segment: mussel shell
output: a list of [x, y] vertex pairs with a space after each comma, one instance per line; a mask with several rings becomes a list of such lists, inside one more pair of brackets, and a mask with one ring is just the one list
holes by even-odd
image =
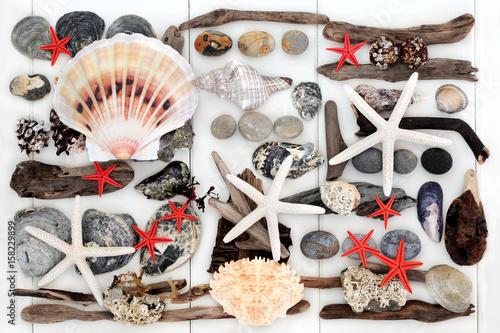
[[469, 308], [472, 289], [472, 282], [467, 276], [458, 270], [448, 265], [437, 265], [428, 270], [425, 276], [425, 282], [429, 292], [438, 303], [446, 309], [453, 312], [458, 313], [464, 312]]
[[66, 45], [67, 49], [71, 52], [73, 56], [82, 49], [97, 40], [101, 39], [104, 31], [105, 23], [103, 19], [93, 12], [85, 11], [74, 11], [64, 15], [57, 21], [55, 30], [60, 39], [70, 36], [72, 37]]
[[11, 37], [11, 41], [15, 48], [21, 53], [31, 58], [36, 58], [46, 60], [51, 60], [52, 56], [52, 52], [47, 50], [40, 50], [40, 47], [52, 43], [50, 33], [50, 24], [45, 18], [38, 16], [29, 16], [24, 18], [15, 25], [12, 31]]
[[468, 98], [466, 94], [458, 87], [454, 85], [443, 85], [437, 90], [436, 95], [436, 101], [438, 110], [448, 113], [453, 113], [458, 112], [463, 110], [467, 107], [468, 103]]
[[443, 199], [443, 192], [441, 187], [438, 183], [430, 181], [423, 184], [420, 188], [417, 199], [417, 209], [419, 221], [422, 227], [431, 239], [436, 242], [440, 242], [443, 234], [443, 215], [442, 211]]
[[136, 15], [131, 14], [122, 16], [115, 20], [109, 27], [106, 33], [105, 38], [110, 39], [117, 34], [122, 33], [129, 34], [138, 33], [148, 37], [158, 38], [157, 37], [151, 24], [145, 19], [141, 17]]

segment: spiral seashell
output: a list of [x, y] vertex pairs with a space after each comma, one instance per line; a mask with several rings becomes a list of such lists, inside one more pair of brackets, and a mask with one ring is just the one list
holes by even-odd
[[458, 112], [463, 110], [467, 107], [468, 103], [468, 98], [466, 94], [457, 86], [448, 84], [449, 85], [444, 85], [439, 88], [436, 93], [436, 101], [438, 110], [448, 113], [453, 113]]
[[229, 100], [235, 103], [243, 110], [252, 110], [264, 104], [271, 94], [291, 87], [292, 79], [284, 77], [274, 77], [262, 76], [252, 67], [242, 62], [236, 61], [229, 61], [225, 67], [214, 69], [208, 73], [202, 75], [191, 82], [196, 87], [215, 94], [224, 100]]
[[[392, 111], [396, 105], [401, 95], [402, 90], [392, 89], [377, 89], [370, 85], [363, 84], [358, 86], [354, 89], [376, 112]], [[414, 94], [411, 99], [410, 104], [416, 103], [426, 99], [425, 97]]]

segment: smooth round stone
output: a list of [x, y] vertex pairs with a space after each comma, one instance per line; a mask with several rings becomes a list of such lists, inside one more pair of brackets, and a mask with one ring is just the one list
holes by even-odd
[[405, 149], [399, 149], [394, 152], [394, 172], [401, 174], [407, 174], [412, 172], [416, 167], [418, 162], [418, 158], [414, 153], [409, 150]]
[[264, 56], [270, 53], [274, 50], [276, 45], [275, 40], [272, 35], [266, 32], [262, 31], [251, 31], [244, 34], [239, 38], [238, 43], [238, 48], [244, 55], [252, 57], [259, 57]]
[[421, 158], [421, 162], [424, 169], [430, 173], [438, 175], [444, 174], [450, 170], [453, 164], [453, 160], [451, 154], [445, 150], [441, 148], [430, 148], [423, 152]]
[[238, 127], [242, 137], [249, 141], [256, 142], [262, 141], [266, 139], [272, 132], [273, 128], [273, 124], [269, 117], [259, 112], [246, 112], [240, 119], [238, 123]]
[[333, 257], [338, 252], [339, 248], [339, 243], [336, 237], [332, 234], [328, 232], [322, 231], [314, 231], [305, 235], [302, 239], [300, 245], [301, 250], [303, 254], [307, 257], [311, 259], [325, 259]]
[[211, 127], [211, 132], [214, 137], [222, 140], [230, 138], [234, 134], [236, 130], [237, 125], [235, 119], [229, 115], [225, 114], [218, 117], [212, 122]]
[[14, 78], [11, 82], [9, 87], [12, 94], [22, 97], [29, 101], [34, 101], [39, 100], [49, 93], [51, 90], [51, 86], [49, 80], [44, 75], [40, 74], [36, 74], [32, 75], [21, 75]]
[[[347, 252], [348, 251], [353, 247], [354, 247], [354, 243], [349, 236], [343, 241], [342, 245], [342, 249], [343, 253]], [[361, 258], [358, 252], [346, 256], [352, 259], [358, 260], [362, 259]], [[370, 238], [367, 244], [367, 245], [371, 247], [376, 248], [376, 242], [371, 238]], [[355, 234], [353, 235], [361, 241], [366, 235], [364, 234]], [[372, 252], [365, 252], [366, 259], [372, 256]]]
[[404, 241], [404, 259], [407, 260], [411, 259], [415, 257], [420, 253], [421, 249], [421, 243], [419, 237], [414, 233], [408, 230], [395, 230], [389, 232], [384, 235], [381, 241], [380, 248], [383, 255], [390, 258], [395, 259], [399, 248], [400, 240], [403, 239]]
[[298, 118], [293, 116], [282, 116], [275, 121], [274, 126], [274, 130], [276, 134], [281, 138], [285, 139], [289, 139], [297, 137], [303, 132], [303, 125], [302, 121]]
[[355, 168], [359, 171], [363, 173], [372, 174], [380, 172], [382, 169], [382, 152], [378, 149], [372, 147], [352, 158], [352, 163]]
[[282, 49], [287, 53], [293, 55], [297, 55], [303, 53], [307, 49], [309, 42], [307, 35], [301, 31], [297, 30], [292, 30], [285, 33], [282, 38]]
[[201, 54], [205, 56], [219, 56], [224, 54], [231, 49], [233, 43], [231, 38], [227, 35], [219, 31], [215, 30], [208, 30], [201, 33], [196, 39], [194, 43], [195, 49]]

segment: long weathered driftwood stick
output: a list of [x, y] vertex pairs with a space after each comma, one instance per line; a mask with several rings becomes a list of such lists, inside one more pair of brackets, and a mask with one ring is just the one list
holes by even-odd
[[359, 314], [354, 313], [348, 304], [333, 304], [323, 307], [319, 315], [323, 319], [357, 319], [380, 320], [402, 320], [411, 319], [423, 322], [431, 323], [443, 321], [455, 318], [469, 316], [470, 314], [475, 312], [473, 303], [465, 312], [459, 313], [452, 312], [437, 304], [431, 304], [417, 300], [410, 300], [398, 311], [375, 312], [365, 311]]
[[[333, 101], [327, 101], [325, 104], [325, 128], [326, 138], [327, 160], [329, 160], [347, 148], [347, 146], [344, 141], [341, 133], [338, 119], [337, 104]], [[326, 180], [331, 181], [341, 176], [348, 161], [334, 165], [328, 165], [327, 171]]]
[[344, 22], [333, 21], [328, 23], [323, 30], [323, 37], [328, 40], [344, 43], [344, 33], [348, 32], [351, 43], [358, 43], [364, 41], [372, 42], [382, 36], [392, 39], [396, 44], [400, 44], [407, 39], [417, 36], [422, 38], [427, 45], [454, 43], [463, 39], [467, 36], [474, 25], [475, 20], [472, 14], [464, 14], [446, 23], [429, 25], [424, 25], [407, 28], [394, 29], [390, 28], [379, 28], [356, 25]]
[[[21, 313], [21, 317], [24, 321], [41, 324], [48, 324], [61, 322], [69, 320], [93, 321], [106, 320], [113, 320], [113, 313], [106, 311], [86, 311], [65, 305], [51, 304], [39, 304], [29, 306], [23, 309]], [[165, 311], [158, 322], [172, 322], [205, 319], [216, 319], [235, 318], [224, 312], [222, 307], [194, 307], [192, 308]], [[309, 309], [310, 303], [304, 300], [302, 300], [287, 311], [287, 315], [293, 315], [305, 312]]]
[[329, 18], [325, 15], [307, 12], [267, 11], [250, 11], [226, 9], [218, 9], [211, 12], [201, 15], [183, 23], [179, 26], [179, 30], [217, 26], [236, 21], [264, 21], [288, 23], [301, 24], [326, 24], [329, 22]]
[[[406, 272], [408, 280], [413, 281], [421, 282], [425, 282], [425, 276], [427, 272], [428, 271], [412, 269], [407, 271]], [[385, 274], [389, 272], [390, 268], [390, 267], [383, 264], [377, 263], [367, 262], [367, 267], [365, 267], [374, 273], [379, 274]]]
[[[338, 64], [336, 61], [335, 63], [324, 65], [317, 68], [317, 72], [333, 80], [341, 81], [353, 79], [369, 79], [384, 80], [390, 82], [406, 81], [414, 71], [406, 66], [402, 62], [398, 62], [391, 66], [386, 70], [380, 70], [369, 64], [362, 64], [359, 68], [351, 64], [345, 63], [339, 71], [335, 71]], [[422, 68], [418, 70], [420, 80], [438, 80], [436, 79], [448, 80], [455, 79], [475, 82], [479, 80], [474, 73], [479, 69], [472, 67], [470, 61], [441, 58], [429, 59], [426, 64]]]
[[[471, 127], [463, 120], [456, 118], [419, 117], [406, 117], [401, 120], [400, 124], [400, 128], [413, 130], [418, 129], [448, 130], [458, 132], [464, 139], [470, 148], [479, 164], [483, 164], [487, 160], [490, 155], [490, 151], [485, 146]], [[351, 106], [355, 115], [360, 130], [354, 134], [358, 137], [364, 137], [373, 133], [377, 130], [370, 121], [365, 117], [353, 106]]]

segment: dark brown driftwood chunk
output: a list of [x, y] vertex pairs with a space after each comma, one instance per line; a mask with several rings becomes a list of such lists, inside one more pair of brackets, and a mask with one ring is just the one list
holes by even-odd
[[[97, 173], [94, 164], [88, 166], [75, 168], [67, 168], [63, 166], [51, 165], [35, 161], [26, 161], [18, 164], [12, 176], [10, 186], [20, 197], [24, 197], [42, 199], [52, 199], [71, 198], [77, 195], [83, 196], [98, 195], [98, 182], [93, 180], [85, 180], [80, 177]], [[100, 163], [103, 171], [115, 163], [115, 168], [109, 176], [124, 187], [130, 183], [134, 177], [134, 171], [126, 162], [106, 162]], [[104, 186], [103, 194], [113, 192], [119, 190], [120, 188], [107, 183]]]
[[[325, 128], [326, 138], [327, 160], [329, 160], [347, 148], [347, 146], [344, 141], [341, 133], [339, 124], [337, 106], [334, 101], [327, 101], [325, 104]], [[348, 161], [335, 165], [328, 165], [326, 180], [331, 181], [341, 176]]]

